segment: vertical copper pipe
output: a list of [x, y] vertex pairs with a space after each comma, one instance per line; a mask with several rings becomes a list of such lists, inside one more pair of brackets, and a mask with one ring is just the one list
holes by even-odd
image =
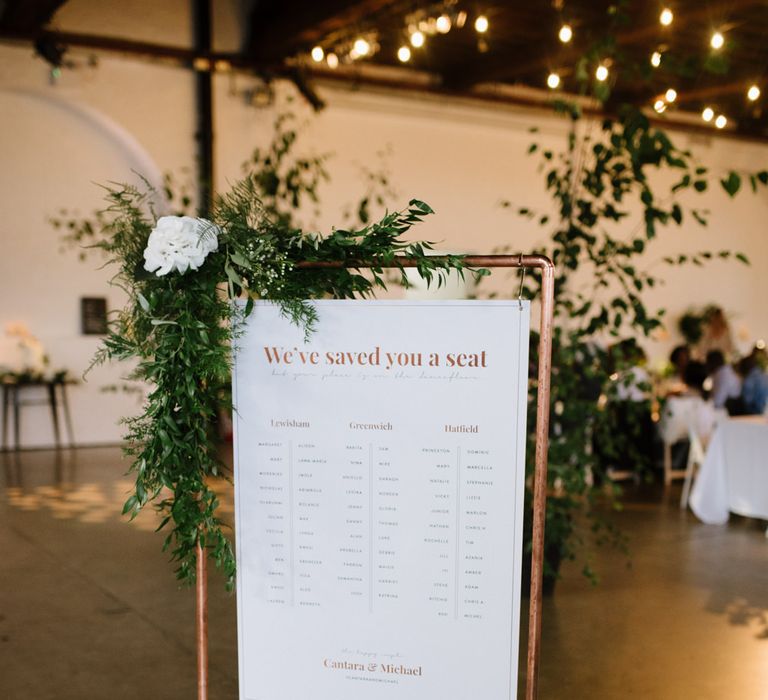
[[196, 547], [196, 626], [197, 662], [198, 700], [207, 700], [208, 696], [208, 643], [207, 624], [208, 620], [207, 609], [207, 559], [199, 537]]
[[532, 555], [527, 664], [526, 700], [536, 700], [538, 693], [538, 678], [541, 637], [543, 564], [544, 560], [544, 536], [546, 508], [548, 439], [549, 435], [550, 385], [554, 302], [554, 266], [548, 259], [542, 268], [541, 324], [539, 346], [536, 427], [535, 466], [533, 504]]

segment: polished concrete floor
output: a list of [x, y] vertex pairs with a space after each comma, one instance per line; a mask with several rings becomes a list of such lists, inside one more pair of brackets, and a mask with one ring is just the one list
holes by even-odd
[[[120, 518], [120, 508], [130, 484], [118, 449], [0, 454], [0, 700], [186, 699], [195, 697], [194, 600], [191, 591], [179, 589], [160, 546], [162, 535], [153, 532], [156, 522], [150, 513], [129, 524]], [[580, 575], [580, 565], [567, 564], [554, 597], [544, 602], [541, 699], [768, 700], [768, 545], [763, 524], [735, 518], [728, 526], [704, 526], [677, 508], [676, 493], [647, 490], [629, 495], [626, 507], [616, 518], [630, 538], [630, 559], [605, 548], [591, 555], [602, 580], [595, 588]], [[237, 698], [235, 603], [214, 573], [210, 583], [210, 700]], [[231, 498], [227, 492], [223, 507], [231, 512]]]

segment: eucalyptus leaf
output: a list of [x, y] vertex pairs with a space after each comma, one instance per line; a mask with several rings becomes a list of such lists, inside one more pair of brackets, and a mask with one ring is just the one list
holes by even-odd
[[237, 251], [232, 251], [230, 254], [230, 259], [236, 264], [248, 270], [253, 270], [253, 267], [250, 261]]
[[733, 197], [739, 191], [741, 184], [741, 178], [739, 174], [732, 170], [727, 177], [721, 180], [722, 186], [729, 196]]

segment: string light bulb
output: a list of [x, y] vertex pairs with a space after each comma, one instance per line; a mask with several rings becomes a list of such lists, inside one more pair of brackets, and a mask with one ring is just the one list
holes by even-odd
[[371, 49], [371, 47], [368, 41], [362, 38], [358, 38], [354, 43], [353, 48], [354, 53], [359, 57], [363, 57], [368, 55]]
[[442, 34], [447, 34], [450, 30], [452, 25], [451, 20], [449, 16], [444, 14], [437, 18], [435, 26], [437, 31]]
[[601, 82], [605, 81], [608, 77], [609, 73], [608, 69], [605, 65], [601, 64], [597, 68], [595, 72], [595, 76], [597, 80]]
[[563, 24], [560, 28], [558, 35], [559, 40], [563, 43], [568, 43], [572, 39], [573, 33], [572, 27], [568, 24]]
[[319, 46], [315, 46], [311, 51], [311, 57], [313, 61], [319, 63], [324, 59], [325, 54], [323, 48]]
[[715, 126], [719, 129], [723, 129], [727, 124], [727, 118], [723, 115], [722, 114], [717, 116], [715, 120]]
[[662, 113], [666, 110], [667, 106], [667, 105], [663, 99], [657, 99], [655, 103], [654, 104], [654, 110], [658, 113]]
[[712, 34], [710, 41], [710, 45], [714, 50], [718, 50], [722, 48], [724, 44], [724, 37], [722, 33], [717, 31]]
[[657, 68], [661, 65], [662, 55], [660, 51], [654, 51], [651, 56], [650, 61], [651, 65], [655, 68]]
[[425, 40], [425, 36], [422, 32], [417, 30], [413, 32], [410, 36], [410, 41], [411, 45], [415, 48], [420, 48], [424, 46]]
[[550, 89], [555, 89], [559, 87], [561, 82], [560, 76], [555, 72], [551, 72], [547, 78], [547, 84]]
[[481, 15], [476, 18], [474, 25], [475, 30], [479, 33], [486, 33], [489, 27], [489, 23], [488, 19], [485, 15]]
[[714, 117], [714, 110], [710, 107], [705, 107], [702, 112], [702, 119], [706, 122], [711, 122]]
[[403, 63], [407, 63], [411, 58], [411, 49], [407, 46], [403, 45], [398, 49], [397, 56], [399, 60]]
[[331, 52], [326, 55], [326, 62], [329, 68], [334, 69], [338, 68], [339, 62], [339, 58], [335, 53]]
[[756, 101], [760, 97], [761, 91], [757, 85], [754, 84], [750, 86], [747, 92], [747, 98], [751, 101]]
[[664, 8], [661, 12], [659, 18], [660, 23], [664, 26], [669, 26], [672, 24], [674, 17], [672, 10], [668, 8]]
[[665, 98], [668, 103], [674, 103], [677, 97], [677, 92], [674, 88], [670, 88], [666, 91], [665, 96]]

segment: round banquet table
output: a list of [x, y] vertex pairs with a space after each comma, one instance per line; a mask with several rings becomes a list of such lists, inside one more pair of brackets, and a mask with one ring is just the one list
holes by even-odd
[[743, 516], [768, 520], [768, 418], [763, 415], [723, 419], [717, 426], [695, 481], [689, 502], [694, 514], [702, 521], [709, 524], [722, 524], [727, 522], [730, 512]]

